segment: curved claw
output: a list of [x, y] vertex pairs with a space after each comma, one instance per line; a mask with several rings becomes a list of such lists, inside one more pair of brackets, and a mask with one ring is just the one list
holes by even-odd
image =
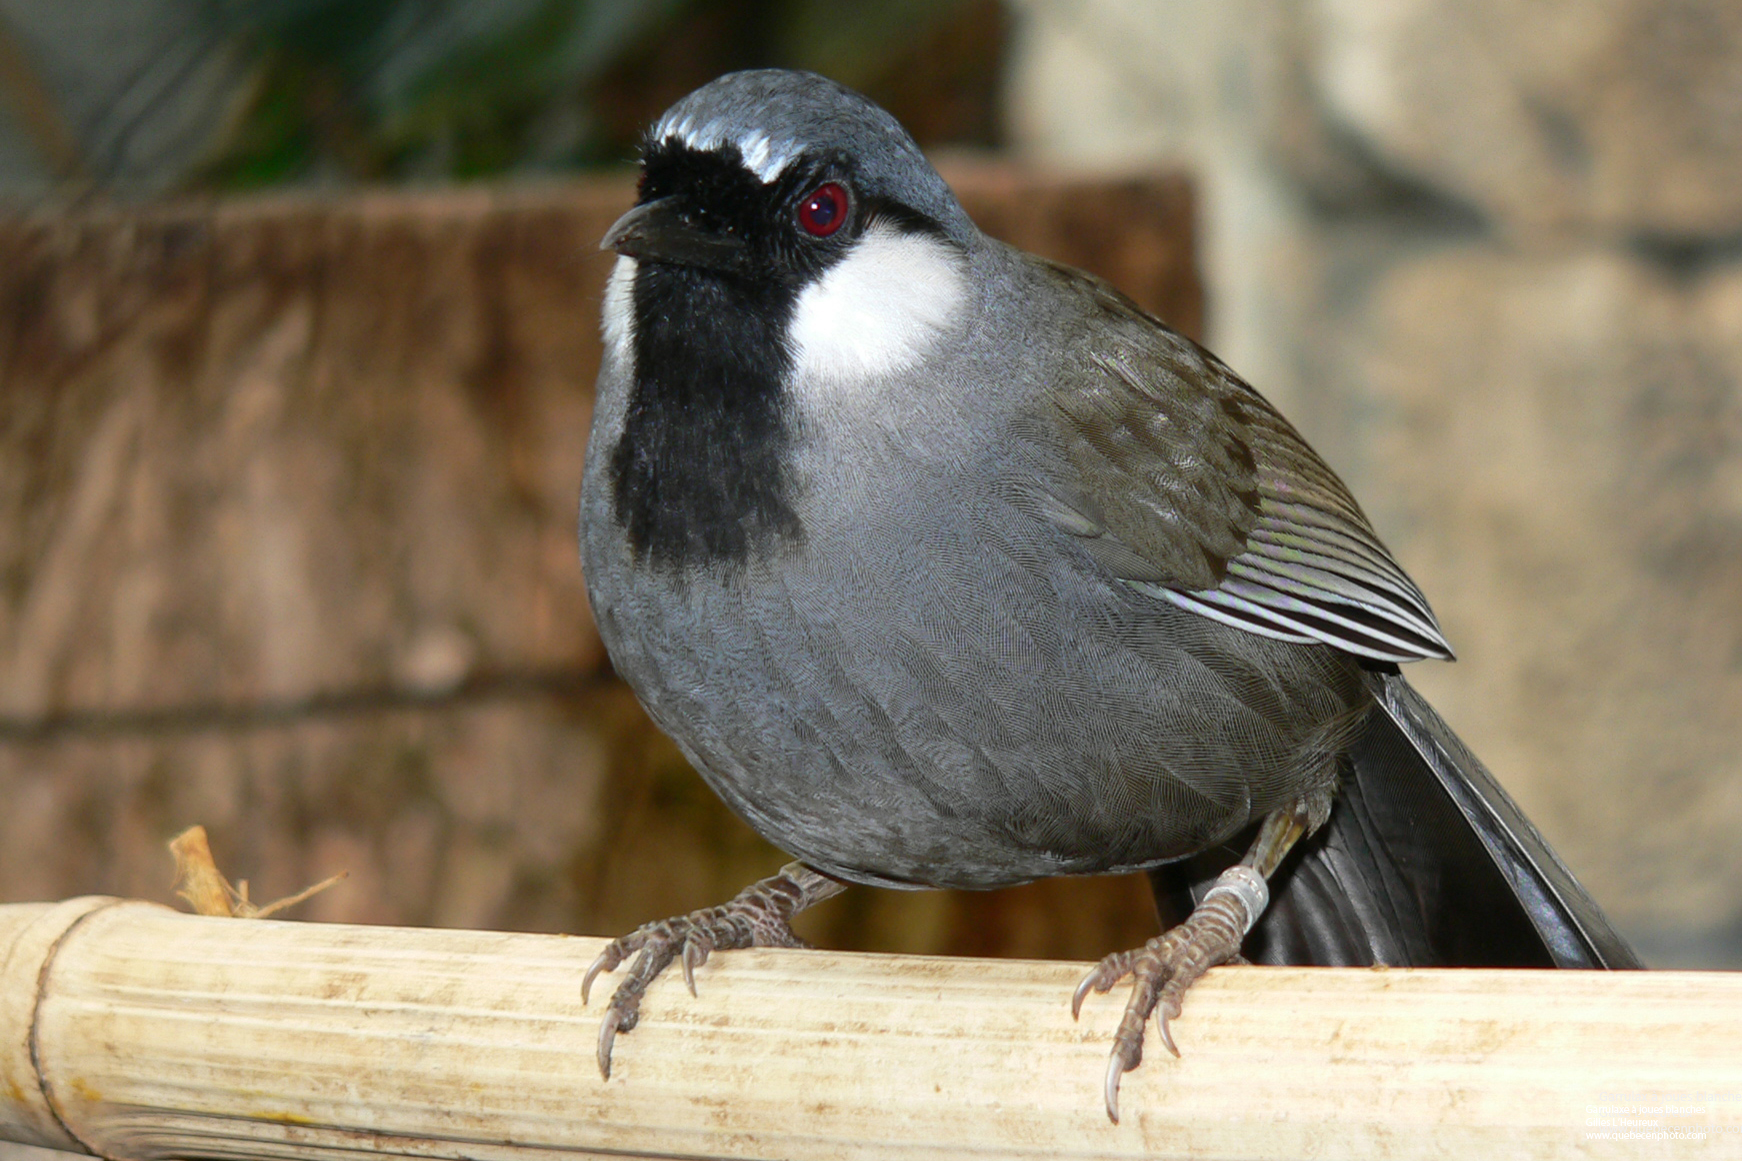
[[610, 1078], [613, 1041], [622, 1019], [621, 1012], [616, 1009], [610, 1009], [605, 1015], [601, 1023], [598, 1040], [597, 1057], [602, 1078], [606, 1080]]
[[1169, 1024], [1170, 1014], [1166, 1009], [1166, 1005], [1158, 1006], [1155, 1014], [1160, 1038], [1165, 1047], [1178, 1059], [1181, 1055], [1171, 1035]]
[[1079, 1018], [1081, 1007], [1088, 993], [1096, 987], [1101, 969], [1097, 966], [1084, 976], [1077, 986], [1073, 994], [1071, 1004], [1071, 1011], [1074, 1020]]
[[1126, 1070], [1116, 1051], [1110, 1058], [1104, 1084], [1104, 1095], [1108, 1117], [1112, 1123], [1119, 1124], [1118, 1096], [1122, 1075]]
[[684, 942], [681, 958], [681, 964], [685, 983], [692, 997], [698, 997], [694, 971], [708, 960], [709, 948], [700, 941], [692, 937]]
[[582, 983], [582, 996], [583, 1006], [587, 1005], [592, 983], [601, 972], [613, 970], [622, 960], [614, 955], [615, 945], [608, 945], [591, 964], [585, 973]]
[[1078, 1018], [1082, 1004], [1090, 991], [1104, 994], [1111, 991], [1113, 987], [1133, 971], [1134, 953], [1127, 952], [1108, 956], [1089, 971], [1077, 986], [1072, 998], [1072, 1019]]

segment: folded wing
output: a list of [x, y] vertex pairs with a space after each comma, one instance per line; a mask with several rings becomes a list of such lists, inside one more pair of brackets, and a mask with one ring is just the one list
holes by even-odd
[[1391, 556], [1342, 482], [1271, 405], [1216, 358], [1152, 318], [1096, 279], [1059, 267], [1052, 274], [1098, 308], [1086, 313], [1096, 334], [1065, 346], [1084, 353], [1062, 378], [1053, 398], [1077, 477], [1048, 497], [1055, 522], [1081, 539], [1100, 562], [1137, 589], [1243, 630], [1289, 641], [1324, 643], [1364, 658], [1394, 663], [1453, 655], [1424, 596]]

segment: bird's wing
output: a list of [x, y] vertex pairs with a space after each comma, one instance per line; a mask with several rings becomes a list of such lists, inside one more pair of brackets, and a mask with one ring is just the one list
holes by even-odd
[[1282, 640], [1329, 644], [1361, 657], [1394, 662], [1452, 656], [1426, 598], [1391, 556], [1344, 485], [1273, 406], [1211, 354], [1152, 318], [1104, 283], [1069, 268], [1048, 266], [1048, 273], [1083, 300], [1083, 333], [1061, 344], [1069, 363], [1050, 393], [1076, 478], [1048, 494], [1049, 518], [1074, 535], [1115, 575], [1144, 591], [1232, 626]]

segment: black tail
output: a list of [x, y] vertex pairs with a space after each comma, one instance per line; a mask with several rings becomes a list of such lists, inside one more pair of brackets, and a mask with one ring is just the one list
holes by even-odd
[[[1350, 755], [1352, 770], [1328, 822], [1285, 863], [1272, 882], [1271, 905], [1245, 943], [1244, 953], [1252, 962], [1328, 966], [1491, 966], [1625, 969], [1643, 966], [1598, 907], [1490, 773], [1400, 675], [1372, 671], [1367, 679], [1377, 703]], [[1226, 854], [1162, 867], [1151, 873], [1164, 923], [1182, 916], [1194, 887], [1199, 895], [1227, 862]]]

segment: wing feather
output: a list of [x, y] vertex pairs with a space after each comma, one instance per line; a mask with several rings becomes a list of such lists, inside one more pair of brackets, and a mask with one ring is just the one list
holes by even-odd
[[1400, 662], [1453, 656], [1426, 598], [1387, 550], [1345, 485], [1273, 406], [1212, 355], [1141, 311], [1109, 287], [1076, 271], [1054, 270], [1090, 299], [1092, 326], [1066, 349], [1091, 352], [1061, 378], [1054, 397], [1078, 480], [1048, 501], [1060, 527], [1084, 539], [1096, 559], [1135, 588], [1231, 626], [1282, 640], [1324, 643], [1376, 661]]

